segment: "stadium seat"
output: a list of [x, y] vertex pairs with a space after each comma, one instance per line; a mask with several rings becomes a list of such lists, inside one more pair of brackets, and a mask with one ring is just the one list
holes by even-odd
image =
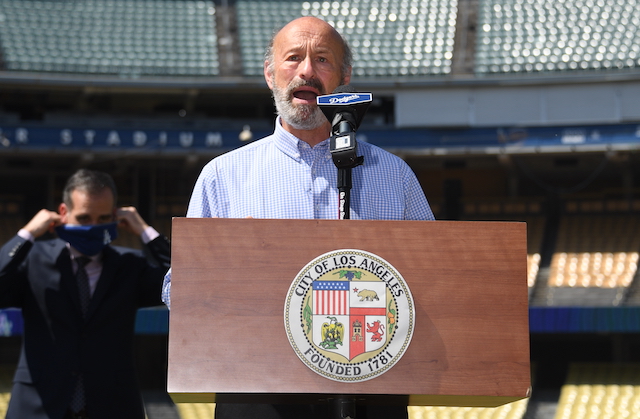
[[528, 403], [528, 399], [524, 399], [494, 408], [464, 407], [419, 406], [408, 406], [409, 419], [522, 419], [526, 411]]
[[[636, 215], [631, 213], [576, 213], [567, 213], [560, 223], [555, 251], [552, 256], [548, 282], [548, 304], [557, 306], [570, 305], [608, 306], [619, 305], [623, 302], [629, 287], [636, 276], [639, 257], [640, 243], [638, 239], [640, 226]], [[590, 205], [568, 206], [571, 211], [598, 211], [606, 206]]]
[[12, 217], [0, 216], [0, 240], [3, 244], [16, 234], [20, 228], [24, 226], [25, 222], [24, 224], [22, 217]]
[[348, 40], [354, 52], [354, 75], [374, 77], [381, 76], [416, 76], [449, 74], [450, 70], [457, 11], [457, 0], [382, 0], [376, 4], [365, 0], [354, 0], [339, 2], [279, 1], [238, 0], [236, 4], [241, 52], [243, 59], [243, 75], [248, 76], [262, 76], [264, 50], [275, 29], [300, 16], [316, 16], [329, 22]]
[[0, 197], [0, 243], [3, 243], [7, 241], [17, 233], [20, 228], [24, 226], [26, 222], [22, 214], [23, 206], [21, 199], [10, 196]]
[[629, 286], [637, 270], [638, 258], [638, 252], [593, 252], [571, 253], [560, 252], [555, 254], [552, 261], [553, 275], [550, 279], [550, 285], [558, 287], [597, 287], [606, 288], [625, 287]]
[[[525, 399], [495, 408], [446, 407], [422, 406], [412, 406], [408, 407], [409, 419], [522, 419], [526, 411], [528, 400]], [[215, 407], [215, 403], [180, 403], [176, 405], [181, 419], [209, 419], [213, 417]]]
[[476, 74], [512, 73], [538, 73], [564, 71], [604, 70], [630, 68], [640, 67], [640, 34], [637, 30], [636, 5], [630, 2], [605, 2], [597, 0], [568, 0], [560, 2], [552, 0], [528, 1], [480, 0], [479, 5], [476, 48]]
[[560, 419], [585, 418], [635, 418], [640, 410], [640, 364], [572, 364], [566, 381], [562, 388], [560, 399], [555, 418]]
[[124, 0], [116, 2], [105, 0], [88, 0], [81, 2], [54, 2], [34, 0], [18, 1], [0, 0], [0, 8], [4, 20], [0, 26], [0, 40], [6, 68], [12, 71], [31, 71], [112, 74], [128, 77], [147, 75], [213, 76], [219, 73], [214, 3], [210, 0], [200, 1], [190, 0], [178, 2], [163, 0]]
[[210, 419], [214, 417], [215, 403], [179, 403], [176, 405], [181, 419]]
[[529, 290], [532, 290], [535, 285], [536, 280], [539, 269], [540, 259], [540, 253], [527, 254], [527, 282]]
[[9, 402], [12, 383], [13, 374], [15, 370], [15, 365], [0, 364], [0, 417], [4, 418]]
[[527, 280], [529, 296], [531, 296], [535, 287], [540, 267], [542, 244], [546, 220], [545, 216], [541, 215], [541, 210], [540, 203], [536, 200], [508, 201], [501, 200], [497, 201], [493, 200], [475, 200], [471, 199], [463, 203], [463, 216], [465, 220], [474, 221], [521, 221], [527, 223]]

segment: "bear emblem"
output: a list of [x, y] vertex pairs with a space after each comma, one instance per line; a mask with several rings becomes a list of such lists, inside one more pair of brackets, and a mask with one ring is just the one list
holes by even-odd
[[361, 298], [360, 299], [359, 301], [375, 301], [373, 300], [379, 301], [379, 298], [376, 292], [372, 290], [371, 290], [364, 289], [359, 292], [358, 292], [357, 296]]

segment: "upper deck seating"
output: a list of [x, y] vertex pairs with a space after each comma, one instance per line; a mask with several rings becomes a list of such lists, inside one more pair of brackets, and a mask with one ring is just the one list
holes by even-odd
[[59, 72], [102, 74], [115, 74], [124, 77], [135, 77], [147, 75], [192, 76], [209, 76], [218, 74], [217, 40], [215, 18], [215, 7], [212, 0], [188, 0], [182, 1], [160, 0], [94, 0], [72, 1], [18, 0], [0, 0], [0, 40], [6, 69], [12, 71]]
[[637, 6], [634, 2], [589, 0], [539, 0], [535, 1], [521, 0], [480, 0], [479, 5], [476, 41], [476, 74], [514, 73], [537, 73], [582, 70], [604, 70], [636, 68], [640, 66], [640, 31], [638, 31]]
[[354, 53], [354, 76], [408, 76], [449, 74], [450, 70], [457, 13], [457, 0], [381, 0], [372, 2], [368, 0], [351, 0], [339, 2], [326, 2], [291, 0], [279, 1], [238, 0], [236, 4], [241, 51], [243, 63], [243, 74], [247, 76], [262, 76], [264, 51], [272, 36], [274, 29], [278, 29], [291, 20], [301, 16], [316, 16], [329, 22], [347, 39]]

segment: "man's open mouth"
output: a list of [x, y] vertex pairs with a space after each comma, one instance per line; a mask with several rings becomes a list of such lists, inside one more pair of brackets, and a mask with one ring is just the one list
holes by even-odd
[[310, 90], [298, 90], [293, 92], [293, 97], [304, 101], [313, 102], [315, 103], [316, 99], [316, 97], [319, 95], [315, 92]]

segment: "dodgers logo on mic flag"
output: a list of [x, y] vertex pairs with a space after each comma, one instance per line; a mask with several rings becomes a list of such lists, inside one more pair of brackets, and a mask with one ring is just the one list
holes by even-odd
[[318, 96], [316, 100], [318, 105], [351, 105], [356, 104], [367, 103], [372, 101], [372, 93], [350, 93], [335, 93], [327, 95]]
[[285, 305], [285, 326], [289, 340], [298, 357], [310, 368], [324, 377], [338, 381], [353, 382], [368, 380], [387, 371], [402, 357], [410, 342], [415, 324], [413, 300], [406, 284], [400, 274], [387, 262], [375, 255], [361, 250], [338, 250], [318, 257], [302, 270], [291, 285]]
[[[354, 131], [359, 127], [366, 112], [372, 101], [372, 93], [361, 93], [355, 92], [351, 86], [347, 85], [342, 85], [335, 89], [334, 93], [326, 95], [317, 96], [316, 103], [330, 123], [334, 124], [336, 115], [344, 115], [339, 119], [349, 120]], [[351, 115], [348, 118], [344, 117], [345, 114]]]

